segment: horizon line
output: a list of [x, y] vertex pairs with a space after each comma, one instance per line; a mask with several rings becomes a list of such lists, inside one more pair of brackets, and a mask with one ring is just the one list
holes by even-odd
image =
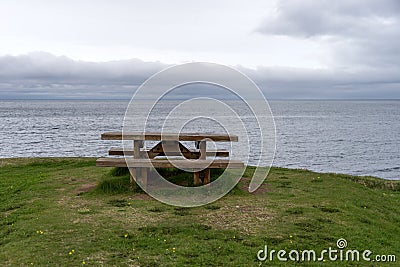
[[[371, 101], [371, 100], [375, 101], [379, 100], [380, 101], [399, 101], [400, 98], [342, 98], [266, 98], [267, 101]], [[33, 100], [42, 101], [88, 101], [130, 101], [132, 98], [7, 98], [5, 99], [0, 99], [0, 101], [14, 101], [18, 100], [25, 101]], [[172, 98], [170, 99], [163, 99], [164, 101], [181, 100], [187, 98]], [[230, 99], [228, 98], [224, 100], [238, 100], [236, 99]], [[141, 100], [153, 100], [151, 99], [138, 99]], [[260, 100], [255, 98], [250, 100]]]

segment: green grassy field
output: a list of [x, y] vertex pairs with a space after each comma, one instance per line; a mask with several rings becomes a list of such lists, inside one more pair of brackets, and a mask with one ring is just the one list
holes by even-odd
[[318, 252], [329, 247], [336, 248], [336, 240], [344, 237], [348, 243], [347, 249], [372, 250], [373, 256], [379, 254], [400, 256], [400, 183], [381, 180], [377, 178], [317, 173], [304, 170], [273, 168], [261, 188], [254, 195], [245, 191], [252, 169], [248, 168], [241, 183], [222, 199], [206, 206], [194, 208], [179, 208], [165, 205], [152, 199], [138, 189], [129, 187], [129, 175], [122, 171], [95, 167], [95, 159], [56, 158], [52, 159], [0, 159], [0, 265], [11, 266], [43, 265], [56, 266], [104, 265], [111, 266], [292, 266], [397, 266], [398, 263], [332, 261], [308, 262], [283, 262], [276, 260], [259, 262], [256, 253], [266, 245], [271, 249], [298, 250], [312, 249]]

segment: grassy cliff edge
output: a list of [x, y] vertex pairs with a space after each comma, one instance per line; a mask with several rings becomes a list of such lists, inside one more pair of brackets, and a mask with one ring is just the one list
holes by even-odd
[[[129, 188], [129, 175], [104, 168], [96, 168], [94, 158], [35, 158], [31, 159], [0, 159], [0, 265], [50, 265], [73, 266], [85, 265], [130, 266], [183, 266], [187, 265], [202, 266], [275, 266], [286, 265], [291, 266], [294, 262], [268, 261], [259, 262], [256, 254], [267, 245], [270, 249], [299, 250], [311, 249], [318, 251], [336, 246], [336, 241], [341, 238], [347, 239], [347, 249], [370, 250], [375, 254], [400, 256], [400, 182], [368, 177], [359, 177], [340, 174], [329, 174], [281, 168], [273, 168], [261, 188], [252, 195], [245, 190], [252, 168], [248, 168], [240, 184], [225, 197], [209, 205], [195, 208], [178, 208], [163, 204], [149, 197], [136, 188]], [[371, 262], [329, 262], [299, 262], [298, 265], [315, 266], [340, 266], [344, 265], [365, 266], [376, 266]], [[396, 266], [396, 263], [385, 262], [380, 266]]]

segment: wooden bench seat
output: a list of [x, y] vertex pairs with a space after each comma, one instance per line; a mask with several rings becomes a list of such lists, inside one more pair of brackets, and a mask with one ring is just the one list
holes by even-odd
[[[208, 165], [207, 169], [208, 168], [244, 168], [244, 163], [240, 161], [236, 160], [231, 160], [219, 159], [213, 160], [209, 159], [201, 160], [191, 160], [171, 159], [167, 160], [157, 159], [140, 159], [128, 158], [129, 166], [141, 168], [139, 167], [147, 168], [151, 167], [158, 168], [173, 168], [175, 167], [174, 163], [181, 166], [185, 168], [191, 168], [195, 169], [201, 164]], [[100, 158], [96, 160], [96, 166], [103, 167], [128, 167], [125, 158]]]
[[[131, 182], [136, 181], [136, 174], [139, 173], [142, 178], [142, 185], [146, 186], [147, 182], [147, 168], [174, 168], [178, 165], [184, 168], [191, 168], [198, 171], [193, 172], [194, 181], [194, 185], [200, 185], [200, 172], [202, 172], [204, 176], [203, 180], [203, 184], [207, 184], [210, 183], [210, 168], [225, 168], [237, 169], [244, 168], [244, 163], [240, 161], [236, 160], [222, 159], [215, 159], [213, 160], [209, 159], [193, 160], [171, 159], [166, 160], [158, 159], [143, 159], [127, 158], [129, 159], [121, 158], [100, 158], [96, 160], [96, 166], [101, 167], [125, 167], [129, 167], [133, 168], [134, 176], [131, 175]], [[205, 166], [206, 164], [207, 168], [203, 170], [199, 169], [199, 165]], [[129, 164], [127, 165], [126, 159]]]
[[[116, 156], [133, 156], [134, 154], [134, 150], [125, 150], [125, 152], [123, 148], [112, 148], [108, 151], [109, 155]], [[184, 152], [179, 153], [180, 152], [168, 152], [168, 156], [181, 156], [181, 153], [183, 154], [182, 155], [188, 158], [190, 158], [194, 155], [198, 157], [199, 155], [200, 157], [200, 150], [198, 149], [190, 149], [189, 155], [185, 155], [189, 153]], [[206, 152], [206, 156], [209, 157], [215, 156], [216, 157], [229, 157], [229, 151], [225, 150], [214, 150], [216, 151], [211, 150]], [[147, 153], [150, 158], [151, 156], [151, 151], [149, 150], [142, 150], [139, 152], [143, 153]], [[161, 156], [163, 155], [158, 155]]]

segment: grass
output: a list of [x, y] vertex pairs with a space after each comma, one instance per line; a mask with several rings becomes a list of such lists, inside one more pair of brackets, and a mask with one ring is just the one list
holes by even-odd
[[[0, 265], [73, 266], [238, 266], [346, 266], [379, 266], [369, 262], [285, 262], [258, 262], [256, 255], [266, 245], [272, 249], [298, 250], [311, 249], [318, 251], [336, 246], [336, 240], [343, 238], [347, 239], [349, 249], [370, 250], [375, 254], [393, 254], [400, 258], [400, 182], [387, 181], [371, 177], [357, 177], [345, 175], [316, 173], [304, 170], [273, 168], [262, 187], [253, 195], [244, 190], [253, 169], [248, 168], [240, 184], [226, 196], [218, 201], [202, 207], [192, 208], [179, 208], [165, 205], [150, 198], [138, 188], [130, 186], [128, 173], [123, 170], [94, 167], [96, 159], [86, 158], [51, 158], [47, 159], [0, 159]], [[188, 179], [187, 174], [167, 172], [165, 174], [179, 183]], [[396, 266], [396, 263], [381, 263], [380, 266]]]

